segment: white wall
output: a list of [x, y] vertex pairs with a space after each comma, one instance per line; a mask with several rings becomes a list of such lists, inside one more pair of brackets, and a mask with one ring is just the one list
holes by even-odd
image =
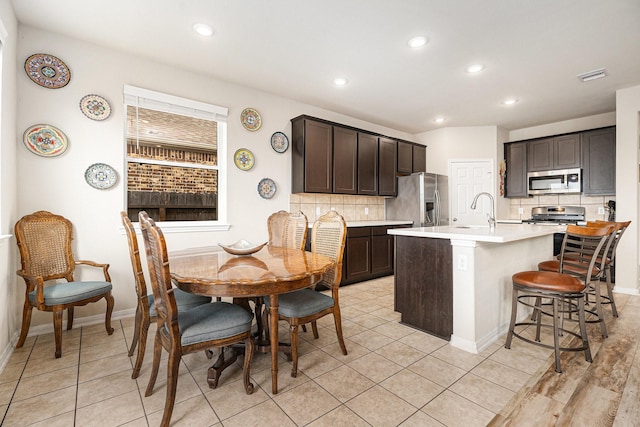
[[[79, 257], [109, 263], [114, 286], [115, 312], [134, 308], [135, 301], [126, 240], [121, 227], [119, 213], [123, 208], [125, 188], [121, 181], [111, 190], [95, 190], [84, 182], [84, 172], [91, 163], [102, 162], [114, 166], [122, 179], [124, 166], [123, 129], [123, 85], [128, 84], [222, 106], [229, 107], [228, 142], [229, 222], [232, 228], [227, 232], [166, 233], [169, 250], [193, 246], [215, 245], [219, 242], [232, 242], [241, 238], [256, 242], [267, 240], [266, 219], [272, 212], [289, 207], [291, 150], [279, 155], [269, 146], [272, 132], [282, 131], [291, 136], [290, 119], [302, 113], [378, 132], [402, 139], [412, 139], [412, 135], [375, 125], [294, 101], [147, 60], [100, 47], [78, 40], [28, 27], [21, 27], [17, 57], [19, 64], [31, 54], [39, 52], [50, 53], [64, 60], [72, 74], [70, 83], [64, 88], [52, 90], [35, 85], [23, 72], [18, 73], [18, 87], [19, 97], [17, 127], [19, 132], [36, 123], [46, 123], [59, 127], [69, 137], [69, 148], [62, 156], [51, 158], [40, 157], [28, 152], [18, 140], [17, 159], [18, 164], [17, 189], [21, 196], [18, 202], [18, 216], [44, 209], [64, 215], [75, 224], [75, 252]], [[78, 104], [82, 96], [94, 93], [105, 97], [112, 105], [112, 116], [102, 122], [89, 120], [80, 112]], [[263, 124], [258, 132], [249, 132], [242, 127], [239, 117], [241, 110], [251, 106], [261, 113]], [[256, 165], [247, 173], [234, 167], [231, 154], [240, 147], [248, 148], [255, 154]], [[273, 179], [279, 188], [271, 200], [262, 199], [257, 192], [257, 184], [264, 176]], [[104, 312], [104, 304], [98, 303], [76, 309], [78, 319], [94, 315], [100, 318]], [[34, 312], [33, 325], [51, 325], [51, 314]]]
[[638, 223], [640, 216], [639, 180], [638, 171], [640, 167], [639, 157], [640, 127], [640, 86], [618, 90], [616, 96], [616, 219], [620, 221], [625, 220], [633, 220], [619, 244], [616, 254], [616, 291], [636, 294], [640, 291], [639, 256], [640, 252], [639, 247], [640, 237]]
[[0, 372], [12, 348], [11, 340], [20, 324], [20, 311], [21, 305], [16, 305], [19, 296], [23, 295], [23, 291], [15, 286], [16, 281], [14, 252], [15, 242], [9, 235], [13, 232], [12, 227], [16, 217], [16, 137], [18, 133], [16, 126], [16, 104], [17, 100], [16, 73], [18, 66], [16, 57], [18, 25], [10, 2], [3, 0], [0, 4], [0, 20], [8, 36], [3, 40], [2, 51], [2, 68], [0, 72], [2, 79], [2, 90], [0, 104], [0, 233], [0, 289]]
[[513, 130], [509, 132], [509, 142], [529, 139], [574, 132], [616, 125], [616, 112], [609, 112], [575, 119], [557, 122], [531, 127]]

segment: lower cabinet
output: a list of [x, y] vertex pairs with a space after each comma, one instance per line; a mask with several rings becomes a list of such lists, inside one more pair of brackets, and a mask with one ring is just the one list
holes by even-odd
[[348, 228], [343, 261], [343, 271], [341, 284], [349, 284], [368, 280], [379, 277], [390, 275], [394, 274], [394, 236], [386, 234], [388, 229], [395, 228], [399, 226], [376, 226], [368, 227], [364, 227], [352, 227]]

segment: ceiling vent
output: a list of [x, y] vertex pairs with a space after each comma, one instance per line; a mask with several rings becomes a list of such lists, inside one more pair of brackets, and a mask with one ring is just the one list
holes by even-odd
[[597, 79], [602, 78], [606, 76], [606, 72], [604, 68], [602, 68], [577, 75], [577, 76], [582, 82], [586, 82]]

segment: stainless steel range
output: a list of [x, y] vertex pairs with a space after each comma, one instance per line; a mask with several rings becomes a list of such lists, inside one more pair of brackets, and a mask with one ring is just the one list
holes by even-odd
[[551, 224], [555, 225], [560, 224], [576, 224], [580, 225], [585, 223], [585, 207], [569, 206], [545, 206], [543, 207], [536, 207], [532, 208], [531, 218], [523, 221], [524, 223], [543, 224]]

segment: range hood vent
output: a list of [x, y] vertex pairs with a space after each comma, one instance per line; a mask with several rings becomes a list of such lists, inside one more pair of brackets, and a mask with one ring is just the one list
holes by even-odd
[[582, 82], [586, 82], [597, 79], [601, 78], [606, 77], [606, 72], [604, 68], [602, 68], [577, 75], [577, 76]]

